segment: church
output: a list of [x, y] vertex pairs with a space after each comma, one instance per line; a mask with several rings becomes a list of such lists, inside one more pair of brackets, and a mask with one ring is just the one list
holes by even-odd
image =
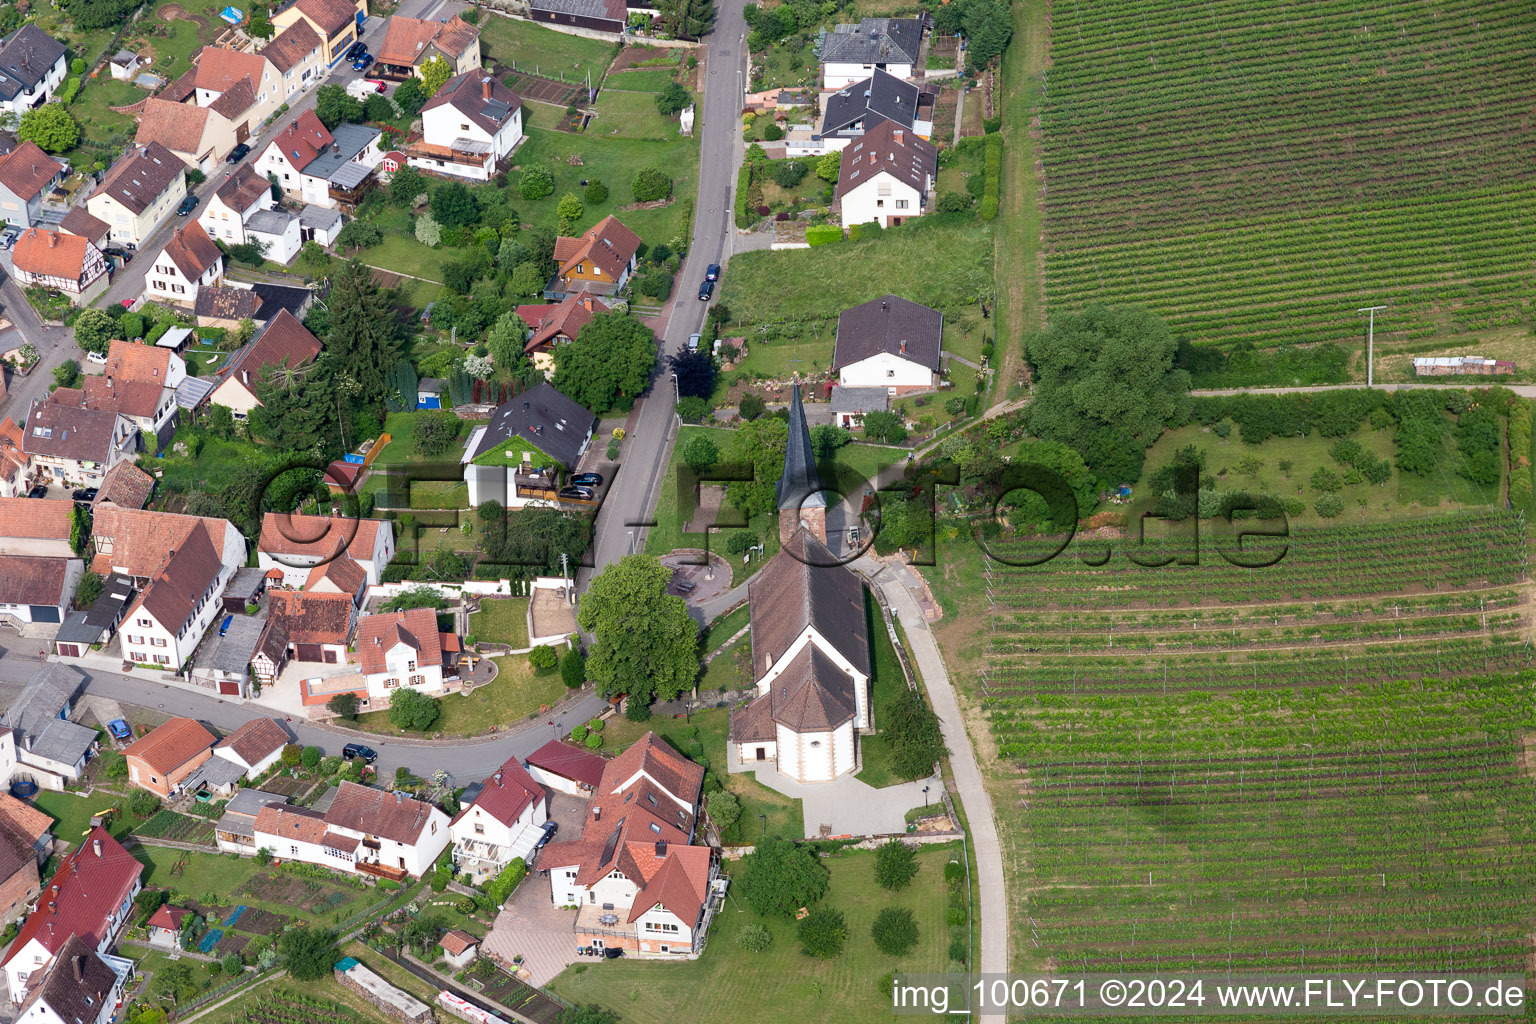
[[757, 696], [731, 716], [729, 738], [744, 769], [762, 763], [799, 782], [827, 781], [860, 769], [858, 736], [874, 726], [870, 704], [870, 649], [863, 582], [849, 567], [836, 565], [827, 545], [827, 506], [814, 460], [798, 382], [792, 390], [785, 465], [777, 487], [781, 549], [748, 584], [752, 662]]

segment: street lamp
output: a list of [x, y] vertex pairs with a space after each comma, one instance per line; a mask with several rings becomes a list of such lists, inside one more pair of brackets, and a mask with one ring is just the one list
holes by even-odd
[[929, 806], [929, 801], [928, 796], [930, 788], [929, 784], [923, 787], [923, 791], [925, 796], [925, 812]]

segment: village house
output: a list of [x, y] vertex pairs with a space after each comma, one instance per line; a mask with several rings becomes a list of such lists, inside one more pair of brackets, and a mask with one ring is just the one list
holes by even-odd
[[104, 247], [107, 243], [109, 227], [106, 223], [91, 215], [84, 206], [78, 205], [70, 208], [58, 225], [58, 230], [71, 235], [82, 237], [98, 248]]
[[87, 305], [106, 288], [108, 277], [106, 260], [101, 251], [85, 238], [31, 226], [16, 241], [12, 254], [12, 261], [16, 279], [25, 286], [39, 286], [58, 291], [68, 296], [75, 305]]
[[232, 761], [242, 766], [247, 779], [256, 779], [277, 763], [285, 745], [291, 741], [289, 735], [275, 719], [268, 717], [258, 717], [244, 723], [217, 743], [214, 748], [215, 755]]
[[255, 821], [262, 808], [268, 804], [288, 804], [288, 797], [255, 789], [243, 788], [235, 793], [225, 806], [224, 813], [215, 826], [216, 845], [221, 852], [252, 856], [257, 852], [255, 837]]
[[134, 971], [134, 961], [125, 958], [95, 951], [80, 936], [72, 936], [61, 948], [47, 969], [41, 983], [22, 1005], [15, 1024], [111, 1024], [121, 1005], [125, 983]]
[[[227, 104], [205, 107], [153, 97], [145, 99], [134, 143], [139, 146], [157, 143], [176, 156], [186, 167], [196, 169], [209, 176], [216, 172], [228, 154], [239, 142], [234, 120], [226, 114]], [[239, 93], [230, 93], [243, 99], [244, 89]]]
[[371, 704], [386, 703], [396, 690], [404, 688], [434, 694], [443, 692], [445, 682], [458, 680], [458, 660], [461, 647], [456, 634], [439, 631], [435, 610], [428, 608], [418, 608], [405, 611], [365, 615], [357, 623], [356, 660], [365, 681], [367, 694]]
[[280, 311], [251, 341], [231, 355], [215, 372], [218, 383], [207, 399], [212, 404], [228, 407], [235, 419], [244, 419], [261, 403], [258, 397], [259, 384], [265, 371], [270, 367], [286, 367], [293, 369], [307, 365], [319, 355], [322, 344], [286, 309]]
[[888, 412], [889, 392], [885, 386], [847, 387], [835, 384], [830, 390], [829, 403], [834, 425], [853, 431], [862, 428], [864, 418], [869, 412]]
[[379, 585], [385, 567], [392, 561], [396, 551], [393, 524], [384, 520], [266, 512], [263, 518], [257, 546], [258, 566], [264, 570], [281, 570], [283, 586], [304, 587], [315, 567], [341, 557], [333, 551], [338, 541], [343, 545], [347, 556], [365, 571], [368, 585]]
[[44, 501], [22, 497], [0, 497], [0, 555], [73, 557], [75, 553], [70, 542], [73, 519], [71, 502], [50, 500]]
[[111, 504], [131, 509], [143, 509], [154, 491], [155, 479], [131, 462], [121, 462], [108, 471], [91, 506]]
[[132, 913], [133, 899], [139, 893], [142, 865], [101, 826], [96, 826], [84, 837], [79, 846], [61, 861], [59, 869], [45, 888], [34, 911], [30, 913], [1, 961], [12, 1001], [20, 1006], [32, 990], [42, 985], [49, 964], [64, 951], [71, 938], [77, 936], [87, 949], [104, 954], [115, 942]]
[[464, 969], [476, 958], [480, 941], [471, 934], [460, 929], [451, 929], [443, 935], [439, 943], [444, 953], [444, 960], [456, 969]]
[[558, 265], [556, 278], [545, 297], [561, 299], [572, 293], [584, 292], [599, 295], [609, 295], [618, 292], [635, 270], [641, 241], [639, 236], [610, 214], [578, 238], [557, 237], [553, 256]]
[[29, 489], [29, 475], [31, 471], [31, 460], [23, 450], [23, 429], [9, 417], [4, 417], [0, 422], [0, 500], [23, 497]]
[[166, 798], [180, 792], [185, 781], [193, 772], [212, 756], [212, 747], [218, 738], [193, 718], [173, 717], [126, 747], [122, 752], [128, 763], [130, 783]]
[[0, 44], [0, 100], [0, 113], [13, 115], [19, 119], [22, 115], [47, 103], [64, 79], [67, 67], [65, 45], [44, 32], [34, 24], [28, 23], [21, 26]]
[[223, 277], [223, 254], [198, 222], [194, 221], [178, 229], [155, 260], [151, 273], [146, 278], [146, 295], [188, 308], [194, 307], [199, 288], [218, 283]]
[[347, 647], [357, 622], [357, 607], [350, 597], [333, 593], [309, 593], [298, 591], [274, 590], [268, 594], [270, 618], [281, 622], [288, 636], [289, 655], [294, 661], [341, 665], [347, 662]]
[[[932, 133], [934, 94], [878, 68], [869, 77], [822, 96], [822, 119], [814, 141], [814, 151], [840, 150], [863, 136], [879, 124], [887, 122], [908, 130], [920, 138], [928, 139]], [[791, 156], [807, 154], [790, 151]]]
[[138, 432], [131, 419], [114, 411], [86, 408], [82, 391], [76, 389], [56, 389], [46, 401], [34, 403], [28, 416], [22, 451], [31, 459], [35, 472], [57, 486], [96, 487], [102, 483], [106, 472], [119, 462], [133, 457], [138, 448]]
[[378, 48], [374, 72], [385, 79], [400, 80], [410, 77], [423, 78], [423, 66], [433, 58], [445, 61], [455, 76], [481, 67], [480, 28], [456, 15], [438, 22], [395, 15], [389, 19], [384, 39]]
[[839, 316], [832, 367], [840, 384], [846, 387], [884, 387], [890, 395], [934, 389], [938, 385], [941, 372], [943, 315], [937, 311], [895, 295], [886, 295], [846, 310]]
[[0, 157], [0, 217], [10, 224], [25, 227], [39, 222], [43, 198], [63, 180], [68, 168], [64, 164], [50, 157], [28, 139]]
[[285, 95], [280, 70], [262, 54], [209, 46], [201, 50], [196, 69], [194, 100], [197, 105], [217, 110], [234, 124], [237, 142], [246, 142], [277, 109]]
[[261, 177], [274, 176], [285, 194], [313, 206], [350, 211], [364, 195], [382, 158], [380, 129], [346, 123], [338, 124], [334, 130], [326, 130], [312, 110], [306, 110], [280, 132], [261, 152], [254, 164]]
[[249, 218], [258, 212], [272, 209], [277, 206], [277, 200], [272, 196], [270, 182], [249, 163], [243, 163], [218, 186], [198, 221], [209, 236], [230, 245], [242, 244], [247, 241], [244, 225]]
[[869, 78], [876, 69], [902, 79], [912, 78], [920, 56], [924, 30], [924, 18], [863, 18], [858, 24], [840, 23], [823, 36], [820, 53], [823, 89], [836, 90]]
[[422, 109], [423, 140], [406, 149], [409, 165], [434, 173], [488, 181], [495, 173], [497, 166], [514, 151], [524, 138], [522, 100], [490, 73], [476, 70], [450, 77], [428, 101]]
[[0, 620], [8, 620], [11, 625], [60, 624], [69, 609], [80, 579], [84, 572], [84, 562], [78, 558], [51, 556], [0, 555]]
[[629, 955], [664, 957], [695, 957], [702, 951], [718, 898], [715, 893], [719, 862], [710, 847], [693, 844], [702, 794], [703, 768], [671, 748], [654, 733], [648, 733], [617, 757], [608, 761], [588, 811], [580, 838], [546, 846], [540, 857], [541, 868], [548, 871], [552, 902], [559, 907], [575, 907], [574, 938], [578, 945], [623, 949]]
[[552, 377], [554, 369], [553, 349], [557, 345], [575, 340], [584, 326], [591, 321], [594, 315], [609, 312], [609, 307], [593, 296], [585, 293], [572, 293], [557, 304], [520, 305], [515, 308], [516, 314], [529, 326], [531, 333], [524, 347], [524, 353], [530, 357], [535, 368], [543, 371], [547, 377]]
[[470, 505], [475, 506], [494, 500], [512, 509], [532, 503], [550, 503], [557, 493], [557, 476], [576, 467], [590, 442], [598, 418], [544, 381], [494, 409], [489, 422], [472, 430], [462, 458]]
[[301, 807], [270, 803], [262, 807], [256, 818], [253, 835], [258, 849], [267, 848], [278, 858], [318, 864], [343, 872], [367, 874], [398, 881], [408, 876], [419, 877], [430, 870], [450, 840], [447, 816], [433, 804], [407, 797], [403, 792], [386, 792], [343, 780], [332, 803], [324, 813]]
[[0, 785], [18, 779], [36, 782], [43, 789], [62, 790], [66, 781], [80, 780], [87, 762], [97, 749], [98, 738], [95, 730], [69, 720], [85, 678], [78, 670], [51, 662], [34, 676], [22, 691], [0, 715]]
[[359, 35], [363, 22], [368, 15], [367, 0], [291, 0], [270, 17], [275, 30], [281, 31], [302, 22], [308, 25], [321, 40], [322, 62], [327, 67], [339, 63]]
[[456, 870], [472, 875], [475, 885], [494, 877], [515, 858], [528, 859], [544, 831], [542, 827], [549, 817], [548, 794], [515, 757], [506, 762], [489, 778], [480, 783], [471, 800], [468, 791], [459, 812], [450, 824]]
[[226, 279], [225, 283], [201, 287], [193, 307], [198, 327], [238, 328], [240, 321], [248, 318], [255, 321], [262, 307], [262, 300], [253, 288], [237, 286]]
[[938, 171], [936, 147], [904, 128], [887, 121], [877, 125], [843, 150], [834, 197], [840, 208], [840, 223], [845, 227], [873, 222], [883, 227], [896, 226], [928, 212]]
[[[228, 696], [246, 697], [251, 695], [252, 676], [263, 687], [271, 685], [287, 660], [288, 636], [282, 623], [245, 614], [241, 611], [229, 613], [227, 625], [222, 623], [218, 635], [210, 636], [194, 657], [188, 677], [190, 682]], [[226, 587], [224, 602], [227, 609], [228, 591]]]
[[581, 28], [613, 33], [622, 33], [626, 30], [628, 19], [628, 6], [625, 0], [530, 0], [529, 17], [536, 22]]
[[279, 103], [288, 102], [299, 92], [322, 80], [325, 67], [323, 40], [307, 21], [300, 19], [277, 33], [272, 40], [259, 50], [260, 55], [268, 60], [281, 76], [281, 95]]
[[600, 783], [602, 774], [607, 762], [605, 758], [567, 742], [553, 739], [528, 756], [524, 763], [531, 777], [547, 788], [584, 798], [589, 797]]
[[172, 152], [156, 141], [147, 145], [131, 147], [109, 170], [101, 185], [86, 200], [87, 212], [109, 226], [108, 241], [120, 245], [137, 246], [143, 243], [175, 209], [186, 195], [185, 166]]

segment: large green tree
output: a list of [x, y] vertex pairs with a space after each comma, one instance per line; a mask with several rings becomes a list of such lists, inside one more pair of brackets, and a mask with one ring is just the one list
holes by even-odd
[[336, 387], [348, 405], [374, 408], [382, 406], [389, 393], [388, 373], [400, 359], [404, 333], [386, 292], [373, 278], [371, 269], [355, 259], [343, 264], [332, 274], [329, 298], [330, 328], [327, 339], [327, 352]]
[[713, 21], [715, 13], [714, 0], [657, 0], [658, 20], [668, 33], [695, 40], [707, 32]]
[[645, 388], [656, 365], [656, 343], [653, 331], [639, 320], [622, 313], [612, 312], [595, 315], [572, 342], [554, 348], [555, 372], [552, 383], [561, 392], [589, 410], [600, 413], [613, 408], [620, 396], [633, 398]]
[[591, 583], [580, 605], [579, 625], [596, 637], [586, 665], [587, 677], [595, 682], [599, 695], [628, 694], [632, 702], [651, 703], [654, 699], [673, 700], [693, 685], [698, 671], [698, 628], [687, 612], [685, 600], [666, 592], [672, 573], [653, 556], [633, 554], [607, 566]]
[[1036, 373], [1035, 393], [1029, 407], [1029, 428], [1035, 435], [1076, 448], [1101, 483], [1116, 483], [1139, 478], [1146, 450], [1170, 421], [1184, 416], [1188, 408], [1189, 373], [1173, 366], [1178, 346], [1163, 322], [1147, 310], [1094, 305], [1075, 315], [1059, 317], [1028, 343], [1028, 357]]
[[486, 341], [489, 353], [498, 369], [509, 370], [518, 366], [523, 360], [523, 349], [525, 336], [527, 332], [526, 325], [514, 312], [509, 310], [500, 315], [488, 332]]
[[81, 128], [72, 115], [62, 105], [52, 103], [28, 111], [22, 115], [15, 131], [15, 136], [19, 139], [32, 142], [47, 153], [61, 153], [74, 147], [81, 137]]
[[265, 367], [255, 389], [261, 404], [250, 412], [249, 429], [253, 437], [267, 442], [280, 451], [305, 454], [325, 462], [340, 454], [342, 433], [341, 414], [326, 358], [295, 368], [284, 364]]
[[467, 187], [460, 182], [446, 182], [431, 190], [430, 209], [435, 220], [445, 228], [458, 228], [475, 223], [479, 217], [479, 208]]
[[110, 315], [99, 309], [89, 308], [80, 312], [75, 322], [75, 339], [82, 349], [89, 352], [104, 353], [108, 350], [112, 336], [117, 325]]
[[452, 76], [452, 68], [448, 62], [437, 56], [433, 56], [422, 65], [421, 74], [422, 89], [428, 99], [434, 96], [437, 92]]
[[299, 981], [311, 981], [330, 976], [333, 966], [340, 957], [334, 933], [323, 929], [304, 926], [282, 933], [277, 943], [284, 965], [290, 976]]
[[763, 916], [775, 915], [790, 918], [801, 908], [815, 903], [827, 892], [829, 885], [829, 871], [807, 850], [776, 836], [769, 835], [758, 841], [753, 852], [742, 859], [743, 870], [737, 884], [741, 897], [754, 912]]
[[327, 129], [334, 129], [339, 123], [361, 121], [364, 115], [364, 106], [359, 100], [347, 94], [344, 88], [338, 85], [322, 85], [315, 92], [315, 109], [317, 117]]
[[747, 423], [736, 430], [726, 447], [722, 461], [728, 465], [751, 465], [754, 471], [752, 481], [733, 481], [727, 484], [727, 496], [732, 505], [746, 514], [770, 513], [777, 507], [776, 484], [782, 472], [787, 443], [787, 423], [776, 416], [764, 416]]

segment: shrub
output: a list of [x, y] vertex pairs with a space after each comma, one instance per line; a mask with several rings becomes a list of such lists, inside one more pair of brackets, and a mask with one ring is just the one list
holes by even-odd
[[585, 659], [580, 651], [572, 646], [561, 659], [560, 668], [562, 680], [566, 687], [570, 689], [580, 688], [585, 683]]
[[914, 850], [898, 839], [893, 839], [877, 848], [874, 870], [875, 881], [883, 888], [893, 891], [901, 890], [910, 884], [918, 869]]
[[636, 290], [641, 295], [659, 300], [665, 300], [671, 293], [674, 283], [674, 275], [665, 269], [657, 268], [640, 278], [636, 284]]
[[984, 187], [980, 203], [979, 212], [982, 219], [990, 221], [996, 218], [998, 212], [1001, 170], [1002, 148], [1002, 137], [998, 134], [991, 134], [986, 137], [986, 149], [984, 157]]
[[573, 742], [578, 743], [584, 742], [588, 734], [588, 730], [586, 725], [578, 725], [572, 729], [569, 735], [569, 739]]
[[814, 908], [799, 923], [797, 930], [802, 952], [807, 955], [825, 959], [835, 958], [843, 952], [846, 939], [846, 925], [843, 913], [827, 908]]
[[1326, 492], [1334, 492], [1340, 490], [1343, 484], [1339, 476], [1331, 470], [1325, 466], [1320, 466], [1313, 474], [1310, 479], [1310, 484], [1314, 490]]
[[631, 186], [636, 202], [649, 202], [663, 199], [670, 195], [672, 190], [672, 180], [660, 167], [650, 166], [639, 169], [632, 178]]
[[764, 141], [778, 141], [783, 139], [785, 134], [784, 129], [775, 122], [771, 122], [764, 128], [763, 135]]
[[879, 912], [872, 926], [871, 933], [876, 946], [883, 953], [890, 956], [901, 956], [909, 952], [916, 946], [918, 939], [917, 925], [910, 910], [897, 907], [886, 907]]
[[554, 668], [558, 661], [558, 656], [552, 647], [546, 646], [537, 646], [529, 654], [530, 665], [535, 669], [541, 672]]
[[589, 733], [584, 744], [588, 749], [595, 750], [600, 749], [604, 743], [604, 739], [599, 733]]
[[535, 200], [544, 198], [552, 194], [555, 187], [554, 176], [548, 168], [536, 165], [524, 170], [519, 181], [519, 195], [525, 200]]
[[854, 242], [868, 238], [877, 237], [882, 233], [882, 229], [877, 221], [851, 225], [848, 232], [849, 241]]
[[843, 229], [837, 225], [828, 224], [826, 225], [811, 225], [806, 230], [806, 242], [813, 247], [843, 241]]
[[743, 163], [738, 172], [738, 177], [735, 206], [735, 224], [740, 229], [750, 228], [756, 221], [755, 206], [751, 201], [752, 179], [752, 166], [748, 163]]
[[314, 769], [318, 767], [324, 754], [318, 746], [309, 745], [304, 747], [301, 752], [301, 763], [304, 768], [309, 769]]
[[128, 809], [131, 814], [140, 818], [148, 818], [155, 814], [161, 807], [160, 798], [148, 790], [136, 789], [128, 800]]
[[942, 213], [951, 213], [962, 212], [971, 208], [973, 202], [972, 197], [963, 192], [953, 191], [946, 191], [939, 194], [935, 206], [936, 211]]
[[771, 173], [776, 184], [785, 189], [791, 189], [797, 186], [804, 178], [807, 172], [807, 166], [803, 161], [792, 159], [773, 162]]
[[686, 89], [678, 82], [672, 80], [655, 97], [655, 101], [658, 112], [665, 116], [677, 114], [690, 104], [691, 98]]
[[486, 896], [498, 907], [504, 903], [527, 873], [526, 863], [523, 858], [514, 858], [497, 876], [485, 885], [484, 890]]
[[748, 952], [759, 953], [766, 951], [772, 944], [772, 933], [764, 926], [760, 924], [747, 924], [739, 931], [737, 940], [739, 945]]
[[607, 200], [609, 196], [609, 189], [601, 180], [590, 180], [584, 191], [584, 201], [588, 206], [599, 204]]

